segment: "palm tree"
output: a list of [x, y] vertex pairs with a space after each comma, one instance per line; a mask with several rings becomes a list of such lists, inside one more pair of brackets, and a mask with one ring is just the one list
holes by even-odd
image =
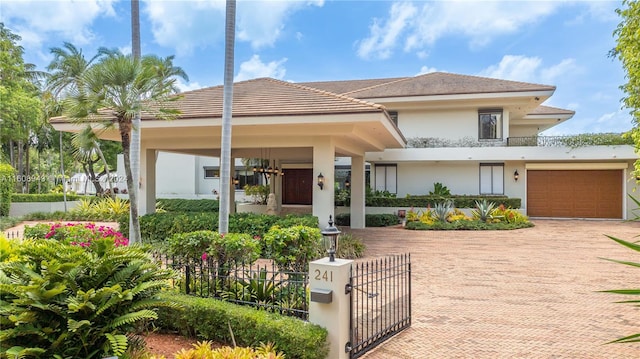
[[221, 180], [221, 186], [219, 222], [219, 233], [228, 233], [228, 227], [230, 207], [230, 182], [231, 176], [230, 172], [232, 115], [233, 89], [234, 53], [235, 33], [235, 26], [236, 4], [236, 0], [227, 0], [226, 5], [225, 49], [225, 68], [224, 73], [222, 131], [221, 142], [221, 160], [220, 164], [221, 172], [220, 176]]
[[55, 98], [63, 97], [67, 94], [79, 91], [82, 87], [80, 83], [82, 74], [89, 69], [94, 62], [100, 58], [113, 53], [114, 50], [109, 50], [105, 48], [100, 48], [97, 54], [88, 60], [84, 56], [81, 49], [76, 48], [73, 44], [64, 41], [63, 48], [54, 47], [49, 50], [54, 56], [54, 58], [47, 67], [49, 74], [47, 81], [47, 90], [51, 92]]
[[[103, 189], [100, 183], [100, 178], [104, 174], [106, 174], [110, 191], [111, 189], [111, 179], [108, 164], [101, 149], [98, 136], [90, 125], [88, 125], [79, 132], [74, 134], [71, 142], [74, 147], [73, 156], [81, 163], [86, 174], [94, 186], [97, 195], [103, 193]], [[101, 173], [95, 174], [94, 165], [99, 161], [104, 162], [104, 169]]]
[[[141, 136], [140, 129], [141, 123], [140, 119], [141, 115], [138, 111], [134, 116], [132, 123], [131, 142], [131, 179], [127, 174], [127, 180], [136, 183], [140, 183], [140, 150]], [[132, 47], [132, 55], [134, 60], [139, 61], [141, 56], [140, 31], [139, 0], [131, 0], [131, 7]], [[140, 240], [141, 236], [139, 226], [132, 220], [138, 216], [137, 209], [137, 202], [135, 206], [130, 206], [129, 237], [131, 241], [135, 243]], [[137, 200], [137, 191], [139, 187], [134, 185], [134, 195]], [[136, 213], [132, 213], [135, 209]]]
[[[153, 56], [146, 56], [137, 61], [133, 56], [116, 53], [102, 59], [83, 74], [81, 78], [82, 90], [64, 100], [65, 114], [73, 121], [81, 123], [92, 122], [99, 122], [105, 127], [111, 127], [116, 125], [120, 134], [124, 159], [124, 165], [127, 178], [127, 188], [130, 199], [132, 225], [139, 229], [136, 189], [137, 183], [133, 182], [131, 159], [131, 137], [134, 116], [139, 113], [144, 113], [148, 116], [160, 119], [175, 119], [180, 112], [168, 106], [171, 102], [180, 98], [174, 95], [176, 78], [160, 77], [155, 67], [160, 63], [164, 63], [173, 67], [171, 61]], [[177, 68], [167, 73], [182, 73], [181, 69]]]

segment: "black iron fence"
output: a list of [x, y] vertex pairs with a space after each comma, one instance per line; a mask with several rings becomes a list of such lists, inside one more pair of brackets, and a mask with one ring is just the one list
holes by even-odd
[[353, 266], [350, 286], [351, 290], [351, 339], [346, 348], [352, 358], [358, 358], [390, 337], [407, 328], [411, 325], [411, 267], [409, 254], [404, 254], [358, 263]]
[[6, 231], [4, 234], [6, 239], [12, 239], [19, 238], [19, 239], [23, 238], [23, 233], [20, 231], [15, 230], [11, 231]]
[[180, 277], [172, 284], [183, 293], [203, 297], [210, 297], [242, 305], [250, 306], [306, 320], [308, 319], [308, 273], [295, 271], [284, 270], [276, 266], [271, 260], [261, 259], [254, 263], [248, 263], [231, 261], [224, 263], [219, 263], [210, 258], [204, 259], [188, 259], [173, 257], [155, 253], [154, 257], [161, 262], [163, 266], [173, 269], [180, 273]]

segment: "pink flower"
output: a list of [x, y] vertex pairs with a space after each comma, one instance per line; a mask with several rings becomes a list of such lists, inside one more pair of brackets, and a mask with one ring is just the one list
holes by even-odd
[[207, 260], [208, 256], [206, 252], [204, 252], [201, 257], [202, 260], [205, 261]]

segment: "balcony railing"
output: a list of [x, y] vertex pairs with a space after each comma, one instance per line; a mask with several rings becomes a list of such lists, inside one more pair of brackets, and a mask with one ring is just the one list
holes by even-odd
[[408, 148], [446, 148], [469, 147], [500, 147], [509, 146], [554, 147], [568, 147], [575, 148], [587, 146], [603, 146], [626, 145], [633, 145], [633, 139], [624, 137], [619, 133], [603, 133], [601, 134], [586, 134], [563, 136], [539, 136], [517, 137], [510, 137], [505, 140], [487, 140], [479, 141], [475, 138], [467, 137], [456, 139], [452, 139], [429, 137], [418, 137], [408, 138], [407, 145]]

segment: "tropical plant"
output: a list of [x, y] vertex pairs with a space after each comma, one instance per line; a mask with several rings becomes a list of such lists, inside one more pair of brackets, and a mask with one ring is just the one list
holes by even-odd
[[447, 197], [451, 196], [451, 193], [447, 186], [446, 186], [439, 182], [435, 182], [434, 185], [434, 190], [429, 192], [429, 195], [432, 196]]
[[267, 202], [268, 196], [270, 192], [270, 189], [268, 185], [250, 185], [246, 184], [243, 189], [246, 195], [251, 196], [253, 203], [258, 204], [266, 204]]
[[[236, 347], [232, 348], [228, 346], [215, 349], [213, 347], [213, 343], [209, 341], [204, 341], [193, 344], [193, 349], [182, 349], [174, 355], [176, 359], [222, 359], [226, 358], [243, 359], [284, 359], [285, 355], [277, 350], [275, 345], [271, 343], [266, 344], [261, 343], [259, 347], [255, 349], [244, 347]], [[156, 359], [158, 358], [152, 357], [152, 359]]]
[[140, 59], [118, 53], [111, 53], [85, 71], [80, 78], [81, 90], [64, 100], [64, 113], [74, 122], [99, 122], [105, 127], [113, 127], [116, 123], [121, 139], [128, 192], [130, 197], [131, 222], [130, 235], [132, 242], [140, 241], [140, 233], [136, 192], [137, 183], [133, 184], [133, 177], [131, 165], [131, 143], [132, 121], [136, 114], [143, 112], [149, 116], [160, 119], [175, 119], [180, 111], [169, 107], [170, 103], [179, 99], [175, 94], [175, 77], [187, 77], [181, 69], [172, 65], [172, 56], [164, 59], [154, 56], [145, 56]]
[[[633, 289], [624, 289], [606, 290], [602, 292], [633, 296], [640, 296], [640, 289], [635, 288]], [[607, 235], [607, 237], [620, 244], [636, 252], [640, 252], [640, 244], [630, 242]], [[640, 342], [640, 333], [637, 333], [614, 340], [608, 343], [629, 343]], [[604, 259], [613, 262], [638, 268], [640, 266], [640, 262], [625, 261], [603, 258]], [[640, 299], [631, 299], [633, 300], [622, 301], [617, 303], [623, 303], [632, 304], [637, 307], [640, 303]]]
[[452, 200], [446, 200], [441, 202], [440, 202], [435, 205], [432, 212], [433, 217], [438, 221], [442, 222], [446, 222], [450, 214], [453, 210], [454, 209]]
[[491, 216], [494, 218], [497, 218], [508, 223], [523, 223], [529, 221], [528, 217], [516, 210], [511, 208], [506, 208], [503, 204], [494, 209]]
[[495, 202], [488, 202], [485, 198], [484, 200], [475, 202], [476, 208], [472, 210], [472, 214], [474, 218], [479, 220], [485, 222], [491, 219], [492, 212], [495, 206]]
[[86, 358], [100, 358], [112, 355], [121, 356], [129, 346], [126, 334], [133, 331], [139, 323], [157, 318], [156, 307], [170, 304], [156, 296], [174, 276], [172, 271], [162, 269], [147, 255], [148, 247], [117, 245], [114, 240], [107, 238], [91, 240], [83, 238], [83, 243], [92, 242], [89, 246], [73, 245], [67, 237], [64, 241], [48, 240], [24, 240], [18, 244], [12, 260], [3, 259], [0, 265], [0, 340], [2, 344], [0, 356], [7, 357]]
[[353, 233], [342, 233], [339, 238], [339, 244], [335, 255], [339, 258], [351, 259], [355, 259], [363, 257], [366, 247], [362, 241], [362, 239], [352, 234]]

